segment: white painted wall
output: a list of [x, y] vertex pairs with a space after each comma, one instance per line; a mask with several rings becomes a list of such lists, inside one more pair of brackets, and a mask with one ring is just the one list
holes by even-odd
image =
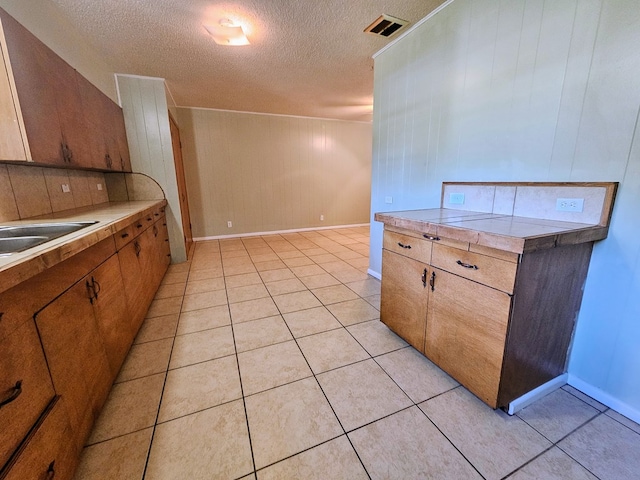
[[[569, 366], [570, 380], [574, 385], [631, 418], [640, 421], [640, 273], [640, 132], [637, 125], [640, 111], [640, 11], [637, 0], [455, 0], [375, 58], [372, 195], [371, 271], [381, 272], [382, 225], [373, 221], [373, 212], [438, 207], [442, 181], [620, 181], [609, 238], [595, 246]], [[392, 206], [384, 203], [385, 195], [394, 197]]]
[[187, 261], [177, 184], [171, 138], [164, 79], [123, 75], [116, 75], [124, 116], [133, 172], [147, 174], [159, 183], [164, 191], [168, 204], [166, 212], [172, 259], [173, 264]]

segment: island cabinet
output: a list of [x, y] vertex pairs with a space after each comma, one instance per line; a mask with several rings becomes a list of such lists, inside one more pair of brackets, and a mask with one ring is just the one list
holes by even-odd
[[0, 8], [0, 45], [2, 53], [0, 92], [0, 161], [32, 161], [39, 164], [71, 168], [88, 168], [106, 171], [131, 171], [124, 121], [121, 108], [112, 101], [8, 14]]

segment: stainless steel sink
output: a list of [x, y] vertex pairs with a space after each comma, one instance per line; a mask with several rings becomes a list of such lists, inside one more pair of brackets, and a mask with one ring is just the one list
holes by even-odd
[[96, 221], [88, 221], [84, 222], [71, 222], [43, 223], [23, 225], [0, 226], [0, 255], [8, 255], [12, 253], [20, 252], [39, 245], [97, 223]]

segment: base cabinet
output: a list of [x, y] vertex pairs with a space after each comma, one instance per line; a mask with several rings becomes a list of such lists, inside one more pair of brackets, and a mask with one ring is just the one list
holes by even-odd
[[485, 247], [479, 248], [464, 242], [431, 236], [424, 240], [418, 232], [385, 227], [382, 264], [381, 321], [491, 407], [506, 407], [510, 402], [565, 372], [567, 355], [576, 318], [579, 310], [593, 242], [555, 247], [519, 255]]

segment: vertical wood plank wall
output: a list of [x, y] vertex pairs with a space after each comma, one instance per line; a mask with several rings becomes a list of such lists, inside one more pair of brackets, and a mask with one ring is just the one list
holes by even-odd
[[[570, 379], [576, 386], [640, 422], [640, 302], [640, 162], [640, 133], [638, 127], [640, 108], [640, 11], [637, 0], [455, 0], [375, 58], [372, 196], [372, 212], [439, 206], [441, 181], [621, 181], [608, 239], [595, 246], [570, 361]], [[371, 272], [381, 272], [382, 226], [371, 219]], [[393, 205], [383, 203], [386, 195], [393, 197]]]
[[[371, 173], [371, 124], [365, 123], [187, 108], [178, 108], [178, 114], [194, 238], [316, 227], [368, 223]], [[228, 220], [232, 222], [233, 228], [226, 227]]]

